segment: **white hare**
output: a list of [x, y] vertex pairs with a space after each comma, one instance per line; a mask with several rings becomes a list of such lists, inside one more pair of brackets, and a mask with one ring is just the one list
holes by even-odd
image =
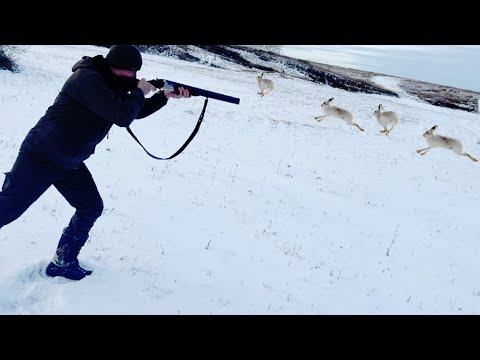
[[260, 88], [261, 92], [257, 93], [262, 97], [264, 96], [273, 90], [274, 86], [274, 82], [273, 81], [269, 79], [263, 78], [264, 74], [263, 72], [260, 76], [257, 76], [257, 80], [259, 88]]
[[436, 125], [430, 129], [426, 131], [423, 135], [425, 137], [429, 147], [422, 149], [417, 150], [417, 154], [418, 153], [423, 156], [432, 148], [441, 148], [450, 149], [458, 155], [465, 156], [469, 157], [472, 161], [477, 162], [478, 160], [467, 153], [465, 151], [463, 142], [455, 138], [439, 135], [435, 135], [434, 132], [438, 126]]
[[331, 102], [335, 99], [331, 97], [328, 101], [323, 102], [321, 106], [325, 114], [326, 115], [314, 117], [316, 121], [319, 122], [328, 116], [340, 119], [346, 122], [347, 124], [355, 126], [361, 131], [365, 130], [359, 126], [355, 121], [355, 116], [349, 111], [345, 109], [332, 105], [331, 106]]
[[[398, 115], [395, 112], [391, 111], [382, 112], [383, 108], [384, 107], [380, 104], [377, 109], [373, 114], [376, 118], [378, 122], [384, 129], [379, 132], [384, 133], [388, 136], [389, 134], [398, 123], [399, 119]], [[388, 125], [392, 125], [390, 129], [388, 129]]]

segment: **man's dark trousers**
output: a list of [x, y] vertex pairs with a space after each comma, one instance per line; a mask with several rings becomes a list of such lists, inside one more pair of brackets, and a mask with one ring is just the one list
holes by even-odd
[[69, 231], [77, 241], [84, 243], [88, 238], [88, 234], [97, 219], [103, 212], [103, 202], [91, 174], [83, 162], [77, 169], [64, 169], [31, 157], [28, 153], [21, 150], [11, 170], [6, 173], [6, 177], [0, 193], [0, 228], [19, 218], [52, 184], [56, 188], [76, 211], [69, 224]]

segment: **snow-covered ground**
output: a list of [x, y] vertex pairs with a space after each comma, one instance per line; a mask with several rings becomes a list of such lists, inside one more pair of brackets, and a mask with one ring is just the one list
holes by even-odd
[[[275, 82], [275, 91], [260, 99], [254, 72], [230, 66], [228, 70], [147, 54], [139, 78], [164, 78], [241, 98], [240, 106], [210, 100], [201, 130], [187, 149], [177, 158], [166, 163], [149, 158], [124, 129], [115, 127], [87, 162], [106, 206], [79, 258], [82, 264], [95, 272], [79, 282], [45, 276], [44, 268], [53, 256], [61, 231], [75, 212], [53, 186], [23, 216], [0, 230], [0, 314], [480, 314], [480, 223], [478, 219], [480, 165], [444, 149], [434, 149], [422, 158], [415, 151], [427, 145], [422, 132], [436, 124], [439, 133], [460, 138], [473, 156], [480, 157], [480, 114], [432, 106], [412, 99], [353, 93], [306, 81], [268, 74]], [[54, 100], [76, 61], [85, 55], [106, 54], [109, 49], [91, 46], [30, 46], [18, 58], [22, 71], [16, 74], [0, 70], [0, 173], [10, 171], [23, 138]], [[131, 127], [149, 151], [162, 157], [172, 154], [191, 133], [203, 105], [203, 98], [170, 100], [166, 107], [148, 118], [136, 121]], [[335, 104], [352, 110], [364, 132], [330, 117], [317, 124], [313, 117], [323, 114], [319, 104], [332, 96]], [[400, 123], [388, 137], [380, 133], [381, 128], [372, 115], [379, 103], [400, 115]]]
[[399, 86], [400, 81], [401, 83], [401, 78], [397, 77], [381, 76], [376, 76], [372, 78], [372, 81], [384, 87], [397, 93], [400, 97], [414, 99], [414, 100], [418, 100], [413, 96], [409, 94]]

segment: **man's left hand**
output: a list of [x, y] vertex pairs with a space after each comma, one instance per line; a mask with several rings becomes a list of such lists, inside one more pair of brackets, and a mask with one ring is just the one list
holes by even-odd
[[182, 87], [180, 87], [179, 90], [179, 94], [177, 94], [173, 92], [168, 90], [164, 90], [164, 93], [167, 99], [169, 98], [173, 98], [177, 99], [182, 98], [187, 98], [191, 97], [191, 96], [188, 91], [188, 90]]

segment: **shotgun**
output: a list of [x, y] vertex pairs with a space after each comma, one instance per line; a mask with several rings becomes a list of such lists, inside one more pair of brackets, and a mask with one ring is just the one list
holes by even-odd
[[188, 85], [183, 84], [168, 80], [160, 79], [154, 79], [154, 80], [147, 81], [157, 88], [163, 90], [165, 89], [174, 92], [178, 94], [178, 88], [182, 87], [188, 90], [191, 96], [202, 96], [208, 98], [235, 104], [240, 104], [240, 99], [226, 95], [195, 87]]

